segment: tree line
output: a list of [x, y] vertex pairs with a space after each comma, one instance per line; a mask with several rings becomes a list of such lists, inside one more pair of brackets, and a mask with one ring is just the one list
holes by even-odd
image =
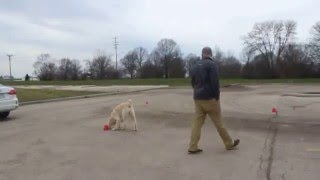
[[320, 77], [320, 22], [316, 23], [312, 28], [310, 37], [307, 42], [301, 43], [296, 42], [296, 33], [297, 23], [293, 21], [267, 21], [260, 23], [256, 23], [253, 28], [253, 30], [243, 37], [244, 47], [244, 54], [246, 62], [242, 69], [243, 76], [247, 78], [297, 78]]
[[[225, 53], [217, 47], [213, 50], [213, 59], [218, 67], [220, 76], [224, 78], [297, 78], [320, 77], [320, 22], [316, 23], [312, 28], [309, 39], [305, 43], [296, 42], [296, 33], [297, 23], [293, 21], [266, 21], [255, 24], [252, 30], [242, 37], [243, 45], [243, 52], [240, 58], [238, 58], [232, 54]], [[37, 57], [37, 61], [34, 64], [35, 74], [42, 80], [63, 80], [96, 79], [135, 78], [183, 78], [189, 75], [192, 68], [201, 58], [193, 53], [184, 56], [178, 44], [172, 39], [161, 39], [150, 53], [143, 47], [137, 47], [126, 53], [120, 61], [120, 68], [116, 69], [110, 56], [106, 55], [104, 51], [98, 51], [91, 60], [86, 60], [84, 68], [79, 60], [66, 58], [55, 60], [48, 54], [42, 54]]]

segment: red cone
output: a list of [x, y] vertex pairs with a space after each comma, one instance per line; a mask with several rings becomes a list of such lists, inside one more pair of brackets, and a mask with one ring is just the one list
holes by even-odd
[[109, 127], [107, 123], [105, 126], [104, 124], [104, 129], [102, 130], [106, 131], [109, 130]]
[[274, 106], [272, 109], [272, 113], [277, 113], [278, 112], [276, 108]]

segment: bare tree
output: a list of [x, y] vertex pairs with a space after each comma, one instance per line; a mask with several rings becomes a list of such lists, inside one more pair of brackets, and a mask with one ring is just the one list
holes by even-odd
[[240, 62], [237, 58], [232, 55], [228, 55], [230, 56], [223, 57], [221, 63], [220, 69], [220, 73], [221, 77], [226, 78], [233, 78], [240, 77], [241, 75], [242, 64]]
[[59, 79], [64, 80], [76, 80], [80, 79], [82, 72], [81, 68], [82, 68], [81, 64], [80, 64], [79, 60], [73, 59], [75, 60], [71, 60], [68, 58], [64, 58], [59, 61], [59, 65], [57, 75]]
[[138, 58], [137, 63], [138, 67], [136, 68], [140, 69], [142, 67], [143, 63], [147, 58], [148, 57], [148, 53], [147, 49], [146, 49], [142, 47], [138, 47], [136, 48], [135, 48], [133, 52], [137, 55]]
[[312, 70], [313, 63], [308, 53], [307, 48], [305, 45], [293, 44], [289, 44], [285, 49], [282, 56], [282, 60], [280, 64], [280, 69], [281, 77], [284, 78], [304, 78], [309, 76], [313, 73]]
[[311, 40], [308, 46], [310, 50], [310, 54], [313, 59], [317, 62], [320, 63], [320, 22], [317, 22], [313, 27], [311, 33], [312, 35]]
[[57, 74], [59, 79], [63, 80], [67, 80], [71, 79], [71, 74], [70, 76], [71, 71], [71, 67], [72, 63], [70, 59], [68, 58], [64, 58], [59, 61], [59, 65]]
[[149, 54], [148, 61], [149, 61], [156, 66], [163, 69], [161, 66], [162, 66], [162, 62], [160, 61], [162, 61], [160, 53], [156, 50], [153, 50], [150, 55]]
[[159, 56], [162, 67], [163, 67], [164, 75], [165, 78], [169, 78], [170, 75], [169, 74], [170, 65], [174, 58], [176, 58], [181, 57], [181, 53], [180, 49], [178, 45], [174, 40], [170, 39], [163, 39], [158, 42], [157, 46], [154, 51], [154, 54], [156, 54]]
[[163, 76], [163, 69], [161, 61], [161, 57], [158, 51], [154, 50], [153, 50], [148, 57], [148, 59], [144, 62], [140, 71], [141, 78], [162, 78]]
[[250, 32], [243, 38], [245, 46], [248, 51], [255, 52], [262, 55], [267, 62], [266, 63], [272, 74], [275, 72], [275, 65], [279, 62], [281, 54], [291, 40], [294, 39], [296, 32], [296, 22], [292, 21], [285, 21], [287, 22], [279, 21], [268, 21], [264, 22], [255, 24], [252, 31]]
[[245, 63], [249, 63], [252, 59], [254, 55], [254, 52], [250, 49], [244, 48], [241, 53], [240, 58], [241, 62]]
[[192, 69], [196, 64], [199, 60], [200, 62], [200, 57], [194, 54], [190, 54], [185, 57], [186, 65], [186, 69], [188, 73], [189, 75]]
[[35, 70], [34, 72], [38, 77], [41, 80], [54, 80], [56, 75], [57, 69], [55, 62], [51, 58], [49, 54], [41, 54], [37, 57], [37, 61], [36, 61], [33, 66]]
[[109, 67], [110, 69], [111, 63], [111, 58], [110, 56], [106, 56], [104, 52], [102, 51], [98, 51], [96, 55], [93, 59], [92, 61], [87, 61], [87, 66], [90, 73], [93, 78], [98, 79], [103, 79], [107, 78], [107, 72]]
[[133, 78], [137, 70], [137, 68], [139, 65], [138, 63], [139, 59], [138, 55], [135, 51], [131, 51], [129, 52], [125, 55], [123, 59], [121, 59], [121, 62], [124, 67], [125, 70], [129, 73], [131, 78]]
[[170, 64], [169, 73], [171, 78], [184, 78], [186, 73], [186, 62], [180, 57], [174, 57], [170, 63], [172, 64]]
[[150, 59], [148, 60], [147, 61], [143, 63], [141, 70], [141, 78], [162, 78], [163, 76], [162, 68], [159, 66], [155, 64]]
[[224, 55], [224, 54], [218, 46], [216, 46], [213, 51], [213, 58], [215, 61], [220, 63], [221, 62]]
[[48, 62], [51, 60], [50, 54], [46, 53], [42, 53], [44, 54], [41, 54], [38, 56], [36, 61], [33, 65], [34, 69], [35, 69], [34, 73], [37, 75], [40, 74], [40, 67], [41, 67], [43, 63]]
[[220, 73], [221, 69], [222, 63], [224, 56], [224, 54], [221, 49], [217, 46], [216, 46], [213, 51], [213, 57], [212, 57], [214, 62], [215, 62], [216, 65]]
[[71, 62], [71, 73], [70, 71], [71, 80], [78, 80], [80, 79], [83, 72], [82, 71], [82, 67], [79, 60], [75, 59], [74, 58]]

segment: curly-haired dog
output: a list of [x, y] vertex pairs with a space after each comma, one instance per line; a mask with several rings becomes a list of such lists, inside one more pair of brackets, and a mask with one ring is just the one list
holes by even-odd
[[122, 129], [124, 129], [126, 128], [126, 124], [125, 120], [129, 115], [134, 121], [135, 125], [134, 130], [137, 131], [137, 123], [134, 109], [132, 104], [132, 100], [130, 99], [126, 102], [124, 102], [116, 106], [111, 113], [110, 117], [108, 119], [108, 123], [109, 127], [113, 130], [117, 130], [121, 129], [121, 124], [123, 123], [124, 125]]

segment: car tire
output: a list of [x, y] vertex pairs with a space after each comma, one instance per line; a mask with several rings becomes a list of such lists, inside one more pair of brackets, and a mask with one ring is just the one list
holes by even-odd
[[10, 113], [10, 111], [6, 112], [0, 112], [0, 118], [3, 119], [7, 117], [8, 117], [8, 116]]

